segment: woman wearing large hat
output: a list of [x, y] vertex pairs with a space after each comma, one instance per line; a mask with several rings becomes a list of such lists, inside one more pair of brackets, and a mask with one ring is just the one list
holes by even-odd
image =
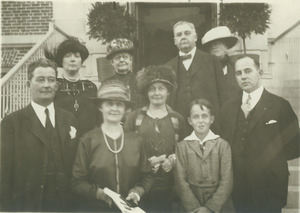
[[106, 187], [120, 194], [127, 199], [131, 199], [137, 203], [142, 195], [149, 190], [152, 180], [151, 175], [142, 175], [145, 170], [142, 166], [143, 164], [143, 147], [142, 138], [137, 134], [133, 132], [124, 132], [121, 121], [127, 109], [133, 104], [130, 100], [130, 96], [128, 88], [122, 82], [115, 80], [107, 80], [102, 83], [99, 89], [97, 96], [94, 100], [99, 109], [102, 114], [103, 122], [100, 127], [90, 131], [81, 138], [74, 164], [73, 171], [72, 188], [74, 192], [81, 196], [81, 210], [88, 211], [108, 212], [112, 211], [116, 213], [116, 209], [111, 205], [111, 200], [104, 192], [104, 188]]
[[115, 74], [108, 79], [114, 79], [122, 81], [129, 89], [131, 94], [131, 100], [134, 102], [133, 109], [138, 105], [139, 105], [139, 98], [137, 92], [135, 75], [137, 74], [133, 71], [133, 64], [134, 46], [133, 42], [131, 40], [124, 38], [116, 38], [109, 42], [107, 46], [106, 59], [110, 61], [110, 62], [114, 68], [115, 72]]
[[149, 193], [145, 197], [143, 201], [146, 212], [172, 212], [172, 204], [174, 196], [172, 191], [173, 183], [173, 179], [172, 170], [175, 164], [176, 159], [175, 154], [175, 144], [185, 136], [185, 123], [183, 117], [178, 113], [172, 110], [166, 103], [168, 97], [176, 86], [176, 74], [169, 66], [150, 66], [145, 68], [137, 73], [137, 86], [140, 92], [147, 101], [147, 106], [131, 111], [126, 118], [124, 125], [125, 129], [133, 130], [143, 137], [145, 145], [147, 160], [148, 158], [147, 166], [155, 175], [154, 183]]
[[79, 126], [78, 132], [78, 136], [82, 135], [86, 132], [92, 129], [96, 124], [96, 117], [97, 110], [94, 105], [90, 100], [90, 97], [95, 97], [97, 93], [97, 88], [95, 84], [91, 81], [82, 79], [79, 73], [80, 68], [82, 67], [82, 63], [86, 60], [89, 55], [88, 49], [82, 44], [81, 44], [77, 38], [69, 38], [61, 43], [58, 47], [54, 53], [50, 54], [47, 51], [45, 56], [53, 60], [54, 60], [61, 69], [60, 77], [57, 79], [59, 86], [54, 100], [56, 104], [68, 111], [74, 114], [77, 119]]
[[238, 42], [238, 38], [230, 32], [229, 28], [225, 26], [220, 26], [211, 29], [203, 36], [202, 40], [202, 44], [205, 51], [214, 55], [219, 58], [222, 66], [224, 75], [227, 81], [227, 98], [231, 98], [231, 97], [236, 95], [241, 91], [235, 79], [234, 64], [234, 59], [229, 56], [229, 49], [233, 48]]

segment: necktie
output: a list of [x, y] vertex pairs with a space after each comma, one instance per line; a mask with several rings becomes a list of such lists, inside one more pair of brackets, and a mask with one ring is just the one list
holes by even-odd
[[49, 137], [47, 138], [50, 138], [54, 127], [53, 126], [50, 119], [49, 115], [49, 111], [47, 107], [45, 110], [46, 118], [45, 128], [47, 136]]
[[180, 59], [183, 61], [189, 59], [191, 59], [192, 55], [191, 54], [188, 54], [180, 56]]
[[251, 98], [250, 94], [249, 94], [247, 99], [246, 102], [241, 105], [241, 108], [244, 113], [245, 117], [246, 119], [249, 114], [251, 110]]

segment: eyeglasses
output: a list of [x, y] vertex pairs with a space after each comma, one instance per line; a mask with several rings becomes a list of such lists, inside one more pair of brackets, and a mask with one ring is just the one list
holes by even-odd
[[127, 60], [131, 57], [129, 55], [125, 54], [121, 55], [118, 55], [114, 57], [114, 60], [119, 60], [117, 61], [121, 60], [122, 57], [124, 60]]

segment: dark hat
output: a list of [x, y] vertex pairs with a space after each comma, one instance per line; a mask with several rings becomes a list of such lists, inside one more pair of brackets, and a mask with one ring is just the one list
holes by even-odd
[[71, 52], [79, 52], [83, 63], [89, 55], [89, 52], [87, 48], [82, 44], [81, 44], [77, 38], [70, 38], [70, 39], [63, 41], [58, 47], [54, 58], [56, 63], [57, 63], [58, 67], [62, 67], [62, 60], [66, 53]]
[[124, 83], [118, 80], [112, 79], [110, 79], [103, 82], [102, 83], [98, 91], [97, 96], [96, 98], [91, 98], [97, 103], [98, 103], [105, 100], [113, 100], [120, 101], [124, 102], [127, 106], [132, 106], [130, 105], [135, 104], [131, 101], [130, 100], [130, 92], [129, 90]]
[[107, 50], [106, 57], [107, 59], [111, 59], [115, 54], [122, 52], [126, 52], [132, 55], [133, 55], [134, 47], [133, 42], [125, 38], [116, 38], [118, 39], [113, 39], [107, 46]]
[[163, 65], [156, 66], [152, 65], [145, 68], [144, 68], [138, 72], [136, 77], [137, 81], [137, 86], [139, 90], [144, 95], [146, 91], [150, 85], [151, 84], [155, 82], [161, 82], [166, 84], [174, 88], [176, 87], [176, 74], [173, 69], [169, 66]]
[[207, 49], [210, 43], [213, 41], [219, 40], [225, 43], [228, 48], [231, 48], [237, 44], [238, 38], [231, 33], [228, 27], [224, 26], [221, 26], [213, 28], [210, 30], [203, 36], [202, 40], [202, 44], [205, 49]]

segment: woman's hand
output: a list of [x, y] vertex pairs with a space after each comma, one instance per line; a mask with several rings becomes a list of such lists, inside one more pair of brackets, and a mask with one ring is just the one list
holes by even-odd
[[139, 200], [140, 202], [140, 197], [137, 193], [133, 192], [130, 192], [126, 198], [126, 200], [134, 200], [132, 201], [136, 204], [138, 204]]
[[162, 167], [165, 172], [170, 172], [175, 165], [176, 159], [176, 158], [175, 154], [172, 154], [167, 157], [169, 158], [166, 158], [162, 164]]
[[101, 200], [107, 203], [109, 206], [110, 208], [112, 205], [113, 201], [109, 196], [105, 194], [103, 189], [99, 188], [98, 187], [96, 195], [96, 199]]

